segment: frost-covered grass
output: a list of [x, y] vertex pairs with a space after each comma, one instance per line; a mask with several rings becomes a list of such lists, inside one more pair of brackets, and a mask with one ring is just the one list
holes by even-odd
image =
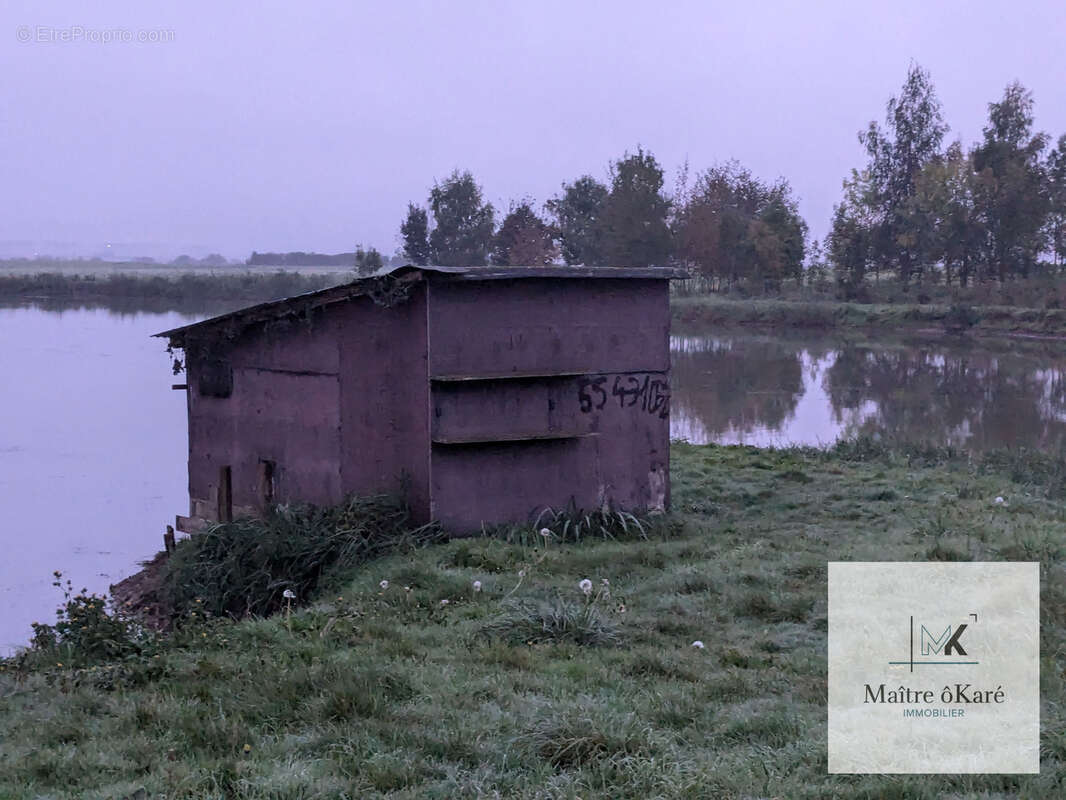
[[[828, 798], [1055, 797], [1066, 779], [1066, 719], [1063, 674], [1066, 663], [1066, 504], [1054, 460], [1001, 453], [976, 462], [947, 451], [887, 449], [865, 442], [829, 451], [673, 446], [673, 523], [627, 539], [585, 538], [573, 544], [546, 537], [459, 540], [392, 555], [360, 566], [332, 595], [269, 619], [188, 624], [161, 648], [139, 659], [80, 670], [54, 666], [16, 677], [9, 662], [0, 677], [0, 797], [335, 798], [339, 797]], [[825, 572], [828, 559], [923, 560], [934, 558], [1042, 560], [1042, 773], [1038, 776], [827, 776], [825, 754]]]

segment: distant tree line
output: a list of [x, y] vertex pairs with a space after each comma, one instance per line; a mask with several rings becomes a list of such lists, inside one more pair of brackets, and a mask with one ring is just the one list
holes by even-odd
[[313, 252], [305, 252], [299, 251], [284, 253], [267, 252], [263, 253], [254, 251], [246, 261], [246, 265], [251, 266], [326, 266], [330, 265], [345, 266], [352, 266], [355, 262], [355, 253], [325, 254]]
[[807, 226], [798, 213], [796, 201], [786, 180], [766, 185], [735, 163], [714, 167], [697, 176], [690, 189], [685, 178], [674, 197], [665, 194], [663, 170], [652, 153], [640, 148], [610, 164], [606, 184], [587, 174], [563, 185], [561, 192], [544, 203], [544, 216], [539, 215], [531, 199], [513, 203], [497, 226], [497, 213], [470, 172], [457, 170], [431, 188], [426, 205], [410, 204], [400, 229], [404, 254], [411, 263], [448, 266], [529, 265], [641, 266], [681, 264], [726, 284], [748, 279], [768, 286], [802, 271]]
[[1033, 96], [1019, 82], [1010, 83], [999, 101], [990, 103], [982, 139], [967, 150], [958, 139], [943, 147], [947, 129], [929, 72], [912, 64], [900, 95], [888, 100], [885, 127], [873, 122], [858, 136], [868, 155], [868, 164], [844, 183], [844, 199], [836, 206], [823, 260], [815, 259], [814, 270], [831, 269], [844, 295], [861, 296], [869, 276], [879, 279], [886, 272], [904, 287], [928, 282], [965, 287], [973, 281], [1001, 283], [1062, 270], [1066, 256], [1066, 134], [1053, 147], [1047, 134], [1033, 131]]
[[200, 259], [187, 255], [180, 255], [172, 260], [170, 264], [174, 266], [207, 266], [211, 267], [226, 266], [231, 262], [219, 253], [212, 253]]
[[842, 296], [862, 297], [871, 279], [907, 287], [934, 283], [964, 287], [974, 282], [1002, 282], [1060, 271], [1066, 266], [1066, 135], [1053, 144], [1047, 135], [1033, 130], [1033, 95], [1016, 81], [1007, 87], [1000, 101], [991, 103], [982, 140], [968, 149], [958, 140], [945, 146], [946, 124], [929, 73], [912, 64], [900, 95], [888, 101], [885, 125], [872, 122], [859, 136], [869, 162], [845, 181], [843, 199], [834, 208], [831, 230], [824, 243], [808, 242], [808, 228], [788, 180], [764, 181], [736, 162], [715, 165], [691, 177], [685, 164], [673, 194], [664, 192], [663, 170], [652, 153], [640, 148], [610, 164], [606, 183], [586, 174], [567, 184], [538, 211], [531, 198], [512, 203], [501, 219], [470, 172], [457, 170], [433, 186], [424, 205], [411, 203], [400, 229], [404, 258], [412, 263], [458, 266], [566, 264], [596, 266], [681, 265], [703, 278], [711, 290], [742, 286], [748, 290], [773, 291], [785, 282], [834, 285]]
[[392, 258], [383, 255], [373, 247], [367, 248], [360, 246], [353, 252], [330, 254], [297, 251], [285, 253], [268, 252], [262, 253], [254, 251], [245, 262], [247, 266], [282, 266], [289, 267], [312, 266], [341, 266], [353, 268], [361, 274], [369, 274], [386, 265], [397, 265], [406, 261], [402, 257]]

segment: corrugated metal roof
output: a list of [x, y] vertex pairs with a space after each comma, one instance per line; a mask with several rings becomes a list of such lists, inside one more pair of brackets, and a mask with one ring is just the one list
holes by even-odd
[[343, 284], [312, 292], [254, 305], [194, 323], [158, 333], [152, 336], [168, 338], [173, 346], [182, 347], [187, 334], [217, 327], [228, 328], [235, 332], [255, 323], [291, 316], [298, 316], [314, 309], [370, 293], [382, 278], [391, 277], [401, 281], [414, 283], [429, 278], [465, 281], [477, 281], [540, 278], [567, 279], [683, 279], [691, 276], [685, 270], [669, 267], [571, 267], [565, 266], [517, 267], [462, 267], [406, 265]]

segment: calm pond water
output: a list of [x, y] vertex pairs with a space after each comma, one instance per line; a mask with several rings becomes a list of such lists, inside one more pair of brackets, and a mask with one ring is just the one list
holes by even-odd
[[80, 588], [104, 592], [161, 548], [164, 525], [187, 507], [185, 394], [169, 389], [173, 381], [164, 342], [149, 335], [181, 324], [189, 318], [175, 313], [119, 315], [102, 310], [43, 311], [24, 308], [0, 310], [0, 543], [4, 552], [0, 558], [0, 653], [28, 640], [32, 620], [54, 622], [54, 609], [61, 596], [51, 584], [53, 570], [61, 570]]
[[672, 435], [696, 443], [716, 442], [772, 446], [795, 444], [827, 446], [842, 438], [866, 434], [980, 450], [1020, 446], [1059, 453], [1066, 435], [1066, 345], [1057, 342], [1005, 341], [970, 342], [951, 337], [895, 340], [874, 344], [835, 337], [805, 338], [781, 336], [680, 334], [672, 337]]
[[[53, 570], [62, 570], [78, 587], [103, 592], [160, 549], [163, 527], [187, 507], [185, 394], [169, 389], [173, 379], [164, 343], [149, 335], [194, 319], [177, 313], [118, 314], [104, 310], [50, 311], [0, 308], [0, 500], [3, 555], [0, 559], [0, 653], [27, 641], [32, 620], [51, 621], [60, 594], [51, 584]], [[684, 330], [673, 337], [672, 436], [695, 442], [829, 445], [842, 436], [871, 432], [975, 448], [1024, 446], [1058, 451], [1066, 434], [1066, 346], [1059, 344], [971, 344], [932, 340], [897, 341], [876, 346], [827, 337], [713, 335]]]

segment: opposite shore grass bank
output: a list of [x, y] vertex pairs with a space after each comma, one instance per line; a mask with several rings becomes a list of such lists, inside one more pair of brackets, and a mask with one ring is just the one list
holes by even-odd
[[[17, 675], [9, 660], [0, 674], [0, 797], [217, 798], [459, 797], [660, 798], [1043, 798], [1057, 796], [1066, 777], [1066, 570], [1066, 466], [1052, 457], [1015, 452], [973, 457], [937, 449], [891, 449], [866, 441], [819, 450], [673, 445], [673, 514], [648, 534], [566, 543], [554, 540], [483, 538], [411, 546], [338, 575], [331, 589], [268, 618], [234, 622], [190, 616], [173, 634], [138, 656], [77, 669], [52, 663]], [[1040, 560], [1042, 567], [1042, 765], [1040, 775], [826, 775], [825, 740], [826, 561], [848, 560]]]
[[1023, 336], [1047, 338], [1066, 338], [1066, 309], [1050, 308], [1046, 309], [1012, 306], [985, 306], [893, 303], [875, 304], [821, 300], [739, 299], [710, 295], [675, 297], [671, 303], [674, 321], [704, 326], [764, 328], [768, 329], [799, 328], [814, 331], [887, 331], [905, 333], [945, 333], [974, 336]]
[[63, 310], [75, 307], [102, 308], [118, 311], [185, 311], [191, 313], [220, 313], [247, 305], [323, 289], [350, 280], [353, 272], [305, 273], [279, 270], [268, 272], [235, 269], [229, 274], [183, 272], [174, 269], [166, 274], [130, 274], [126, 273], [88, 274], [43, 273], [31, 275], [0, 274], [0, 305], [29, 305], [49, 310]]
[[[698, 294], [672, 297], [673, 316], [677, 322], [704, 326], [775, 329], [800, 328], [812, 331], [890, 331], [904, 333], [945, 333], [974, 336], [1024, 336], [1046, 338], [1066, 338], [1066, 309], [939, 302], [858, 303], [821, 299], [756, 298], [743, 300], [735, 295]], [[185, 272], [177, 268], [157, 268], [140, 272], [7, 274], [0, 272], [0, 306], [28, 305], [53, 311], [79, 307], [102, 308], [121, 312], [177, 310], [193, 314], [217, 314], [251, 304], [318, 290], [352, 279], [355, 273], [341, 270], [318, 272], [241, 270], [235, 267], [231, 273]]]

